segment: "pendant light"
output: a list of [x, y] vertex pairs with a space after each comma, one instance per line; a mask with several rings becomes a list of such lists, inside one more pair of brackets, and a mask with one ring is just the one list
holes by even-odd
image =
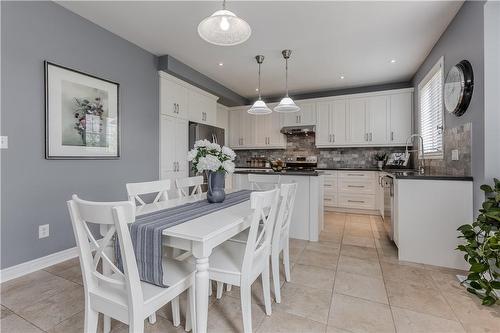
[[220, 46], [233, 46], [244, 42], [251, 36], [251, 29], [248, 23], [234, 14], [234, 13], [226, 9], [225, 5], [226, 1], [223, 1], [222, 9], [215, 12], [210, 16], [201, 21], [198, 27], [198, 33], [202, 39], [212, 44]]
[[282, 54], [285, 60], [286, 83], [286, 95], [274, 109], [274, 111], [279, 112], [284, 112], [282, 113], [289, 112], [295, 112], [300, 111], [300, 107], [295, 104], [293, 100], [289, 97], [288, 92], [288, 58], [289, 60], [291, 54], [291, 50], [284, 50], [283, 49]]
[[264, 60], [264, 56], [262, 55], [257, 55], [255, 58], [258, 64], [258, 93], [259, 91], [258, 99], [247, 112], [250, 114], [257, 115], [263, 115], [272, 113], [272, 109], [268, 108], [264, 101], [261, 98], [261, 65]]

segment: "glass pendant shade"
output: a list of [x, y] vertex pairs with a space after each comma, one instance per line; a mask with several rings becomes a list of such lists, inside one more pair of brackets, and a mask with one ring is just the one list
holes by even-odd
[[237, 45], [246, 41], [251, 36], [251, 29], [248, 23], [234, 14], [234, 13], [228, 10], [223, 9], [217, 11], [210, 16], [201, 21], [198, 27], [198, 32], [201, 38], [210, 43], [220, 46], [230, 46]]
[[259, 98], [252, 106], [247, 112], [250, 114], [257, 115], [263, 115], [272, 113], [272, 110], [267, 106], [263, 100]]
[[296, 112], [300, 111], [300, 107], [296, 105], [292, 99], [286, 95], [274, 109], [277, 112]]

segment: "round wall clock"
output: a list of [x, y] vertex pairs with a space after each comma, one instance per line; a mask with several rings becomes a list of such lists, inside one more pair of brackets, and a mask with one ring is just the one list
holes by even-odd
[[444, 103], [447, 111], [459, 117], [463, 115], [469, 106], [473, 91], [473, 70], [469, 61], [464, 60], [451, 68], [446, 77], [444, 88]]

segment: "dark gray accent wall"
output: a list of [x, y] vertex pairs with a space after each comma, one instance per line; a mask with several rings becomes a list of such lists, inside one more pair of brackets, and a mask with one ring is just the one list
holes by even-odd
[[[457, 14], [433, 48], [428, 56], [420, 67], [412, 80], [415, 87], [415, 105], [418, 105], [418, 84], [442, 55], [444, 58], [445, 76], [452, 66], [464, 59], [469, 60], [473, 66], [474, 74], [474, 90], [470, 105], [466, 113], [460, 118], [445, 112], [444, 124], [446, 128], [454, 128], [471, 122], [472, 143], [471, 152], [471, 172], [474, 179], [474, 211], [478, 211], [484, 198], [479, 188], [484, 180], [485, 157], [484, 152], [484, 16], [483, 12], [484, 2], [480, 1], [466, 1]], [[445, 154], [451, 154], [451, 151], [445, 150]]]
[[245, 105], [249, 103], [247, 99], [243, 97], [208, 77], [169, 55], [166, 55], [159, 57], [158, 69], [166, 72], [179, 78], [180, 79], [190, 83], [219, 97], [218, 103], [220, 103], [226, 106], [234, 106]]
[[[153, 180], [158, 178], [158, 90], [157, 57], [52, 2], [7, 2], [1, 1], [1, 81], [2, 135], [9, 135], [9, 150], [2, 150], [1, 189], [2, 206], [1, 225], [1, 269], [76, 246], [66, 204], [73, 193], [90, 200], [126, 200], [125, 182]], [[120, 83], [121, 158], [117, 160], [75, 160], [69, 161], [44, 159], [44, 59]], [[38, 227], [42, 224], [50, 224], [50, 237], [38, 240]]]

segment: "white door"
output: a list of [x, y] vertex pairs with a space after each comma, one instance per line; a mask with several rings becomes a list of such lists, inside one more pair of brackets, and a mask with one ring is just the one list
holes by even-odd
[[317, 114], [316, 137], [316, 146], [328, 146], [332, 144], [332, 138], [330, 130], [330, 110], [331, 102], [318, 102], [317, 105]]
[[233, 148], [238, 148], [241, 144], [240, 119], [240, 111], [238, 110], [230, 110], [229, 112], [228, 110], [229, 124], [229, 128], [228, 126], [229, 134], [229, 146]]
[[402, 94], [390, 95], [389, 118], [389, 131], [388, 136], [390, 144], [405, 144], [407, 138], [412, 134], [412, 117], [413, 93], [400, 93]]
[[316, 103], [310, 102], [298, 102], [297, 104], [301, 109], [298, 114], [299, 118], [299, 124], [302, 125], [316, 125]]
[[187, 119], [188, 93], [187, 88], [181, 85], [171, 81], [163, 77], [160, 77], [160, 109], [162, 114], [173, 116], [185, 119]]
[[176, 127], [176, 118], [168, 116], [162, 115], [160, 117], [160, 176], [164, 179], [166, 173], [176, 171], [176, 152], [175, 154], [176, 148], [175, 139], [172, 134], [175, 133]]
[[347, 121], [346, 123], [347, 101], [345, 100], [339, 100], [337, 101], [333, 101], [330, 105], [330, 110], [329, 123], [332, 145], [345, 145], [347, 142]]
[[388, 140], [387, 139], [387, 114], [388, 96], [375, 96], [367, 99], [366, 107], [367, 109], [366, 115], [367, 119], [367, 126], [368, 138], [369, 144], [387, 144]]
[[348, 105], [349, 103], [349, 118], [348, 116], [349, 124], [349, 144], [367, 144], [367, 132], [365, 127], [366, 117], [366, 99], [350, 99]]

